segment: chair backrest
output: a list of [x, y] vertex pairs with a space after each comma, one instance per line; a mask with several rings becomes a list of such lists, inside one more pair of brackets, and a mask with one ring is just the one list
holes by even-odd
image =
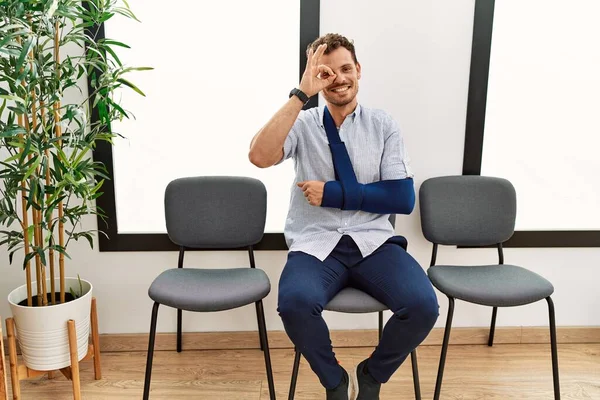
[[167, 232], [170, 238], [175, 244], [189, 248], [213, 248], [218, 249], [246, 247], [258, 243], [263, 237], [266, 219], [267, 203], [267, 193], [264, 184], [257, 179], [246, 177], [205, 176], [207, 177], [190, 177], [177, 179], [169, 183], [165, 191], [165, 213]]
[[502, 243], [511, 237], [514, 231], [516, 215], [516, 193], [512, 184], [507, 180], [502, 178], [479, 176], [446, 176], [427, 179], [420, 187], [419, 195], [422, 231], [426, 239], [433, 243], [446, 245], [483, 246]]

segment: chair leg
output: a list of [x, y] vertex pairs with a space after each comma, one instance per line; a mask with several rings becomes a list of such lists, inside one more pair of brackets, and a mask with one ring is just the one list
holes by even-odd
[[555, 316], [554, 305], [550, 296], [546, 298], [548, 304], [549, 312], [549, 318], [550, 332], [551, 342], [552, 362], [553, 374], [554, 392], [554, 396], [555, 400], [560, 400], [559, 370], [558, 363], [557, 339], [556, 335]]
[[267, 331], [262, 301], [258, 301], [256, 304], [258, 314], [259, 330], [262, 330], [262, 335], [260, 335], [261, 338], [264, 356], [269, 389], [269, 395], [271, 400], [275, 400], [276, 398], [273, 374], [268, 343]]
[[288, 400], [293, 400], [294, 398], [296, 386], [300, 363], [301, 355], [301, 354], [296, 347], [295, 350], [295, 355], [292, 375], [289, 392]]
[[177, 351], [178, 353], [182, 352], [182, 311], [181, 309], [177, 309]]
[[496, 321], [497, 311], [497, 307], [493, 307], [493, 310], [491, 324], [490, 329], [488, 342], [488, 346], [493, 346], [494, 337]]
[[262, 326], [260, 322], [259, 309], [258, 303], [256, 303], [256, 311], [258, 327], [259, 337], [259, 342], [261, 351], [264, 351], [263, 339], [263, 335]]
[[144, 389], [143, 396], [143, 400], [148, 400], [149, 396], [151, 380], [151, 375], [153, 358], [155, 339], [157, 319], [158, 315], [159, 303], [155, 302], [153, 307], [152, 314], [150, 330], [149, 335], [149, 341], [146, 367]]
[[411, 360], [413, 377], [414, 387], [415, 396], [415, 400], [421, 400], [420, 382], [419, 377], [418, 369], [417, 356], [417, 351], [416, 349], [411, 352]]
[[381, 340], [383, 331], [383, 311], [379, 311], [379, 321], [378, 330], [379, 340]]
[[449, 340], [454, 308], [454, 298], [448, 297], [449, 301], [449, 306], [444, 336], [441, 352], [440, 360], [434, 395], [434, 400], [439, 400], [440, 396], [443, 375], [445, 363], [446, 356]]

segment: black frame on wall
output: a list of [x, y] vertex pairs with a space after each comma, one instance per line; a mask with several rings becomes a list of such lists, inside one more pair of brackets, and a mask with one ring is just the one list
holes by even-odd
[[[481, 175], [481, 170], [488, 80], [493, 30], [493, 24], [495, 0], [476, 0], [475, 8], [470, 73], [463, 166], [463, 175]], [[514, 235], [503, 245], [506, 247], [600, 247], [600, 231], [515, 231]]]
[[[114, 180], [114, 173], [112, 145], [102, 141], [97, 146], [93, 154], [94, 160], [102, 162], [106, 167], [108, 175], [111, 179], [104, 182], [103, 189], [103, 195], [97, 199], [97, 206], [102, 209], [106, 216], [104, 219], [98, 217], [98, 229], [106, 233], [108, 235], [98, 234], [100, 252], [133, 251], [178, 251], [179, 247], [172, 243], [167, 234], [124, 234], [118, 232], [118, 227]], [[300, 42], [299, 46], [300, 58], [300, 73], [299, 78], [301, 79], [306, 63], [306, 47], [319, 36], [320, 28], [320, 0], [300, 0]], [[254, 246], [254, 250], [288, 250], [283, 233], [266, 233], [260, 243]], [[97, 40], [105, 38], [104, 24], [88, 28], [88, 34]], [[90, 99], [91, 115], [92, 121], [98, 121], [98, 110], [93, 106], [93, 99]], [[318, 105], [318, 97], [314, 96], [304, 108], [310, 108]]]

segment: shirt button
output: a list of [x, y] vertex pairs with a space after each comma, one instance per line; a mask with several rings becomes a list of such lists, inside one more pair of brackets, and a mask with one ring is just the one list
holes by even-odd
[[346, 226], [349, 224], [346, 222], [343, 224]]

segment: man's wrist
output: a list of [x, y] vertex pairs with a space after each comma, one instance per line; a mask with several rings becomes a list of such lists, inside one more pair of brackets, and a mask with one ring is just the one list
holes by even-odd
[[294, 96], [301, 100], [304, 103], [302, 104], [306, 104], [309, 101], [310, 97], [310, 96], [300, 89], [296, 88], [294, 88], [290, 91], [289, 96], [289, 97], [293, 97]]
[[298, 89], [304, 93], [310, 98], [314, 96], [315, 94], [316, 93], [311, 93], [308, 89], [304, 88], [301, 86], [299, 86]]

